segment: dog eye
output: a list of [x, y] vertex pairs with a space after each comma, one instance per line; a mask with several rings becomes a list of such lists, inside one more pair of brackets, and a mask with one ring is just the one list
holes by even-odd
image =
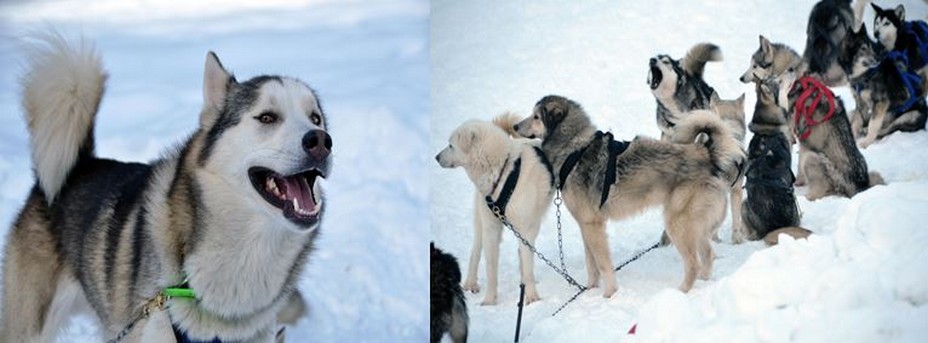
[[310, 117], [312, 123], [317, 126], [321, 124], [322, 120], [321, 116], [317, 113], [313, 112]]
[[278, 121], [278, 117], [275, 113], [271, 112], [265, 112], [253, 118], [255, 118], [256, 119], [263, 124], [272, 124]]

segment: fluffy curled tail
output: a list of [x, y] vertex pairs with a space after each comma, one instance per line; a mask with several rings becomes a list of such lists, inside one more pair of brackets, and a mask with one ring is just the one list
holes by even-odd
[[697, 110], [685, 114], [676, 128], [671, 142], [683, 144], [696, 144], [703, 145], [709, 150], [713, 165], [725, 173], [732, 182], [739, 177], [741, 169], [746, 157], [741, 146], [725, 123], [713, 112], [706, 110]]
[[520, 121], [520, 119], [518, 115], [512, 112], [506, 112], [492, 119], [492, 123], [497, 126], [504, 130], [510, 137], [515, 138], [520, 138], [521, 136], [514, 130], [514, 125]]
[[691, 75], [697, 77], [702, 77], [702, 76], [706, 62], [717, 61], [721, 61], [723, 58], [721, 50], [717, 45], [710, 43], [701, 43], [692, 47], [687, 53], [682, 62], [682, 66], [685, 71]]
[[28, 47], [28, 68], [21, 80], [24, 107], [30, 138], [32, 161], [38, 183], [49, 203], [53, 201], [78, 159], [91, 157], [93, 153], [93, 124], [104, 90], [106, 76], [99, 56], [92, 45], [82, 42], [73, 45], [57, 33], [41, 33], [30, 37], [36, 41]]

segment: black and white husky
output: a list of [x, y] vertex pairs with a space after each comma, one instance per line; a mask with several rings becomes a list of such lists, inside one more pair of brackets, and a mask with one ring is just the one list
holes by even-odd
[[36, 182], [9, 233], [4, 254], [1, 342], [51, 342], [73, 309], [89, 305], [107, 341], [273, 341], [278, 331], [278, 314], [299, 296], [294, 286], [317, 235], [324, 205], [319, 181], [329, 173], [332, 141], [326, 130], [326, 120], [314, 91], [296, 78], [262, 75], [240, 83], [223, 67], [213, 52], [205, 57], [204, 101], [198, 127], [188, 139], [151, 164], [126, 163], [98, 157], [94, 153], [93, 127], [107, 77], [98, 54], [89, 44], [72, 45], [56, 33], [39, 36], [29, 58], [29, 69], [21, 81]]

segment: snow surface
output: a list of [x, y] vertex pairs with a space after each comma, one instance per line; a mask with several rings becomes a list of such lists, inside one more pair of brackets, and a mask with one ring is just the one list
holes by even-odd
[[[428, 3], [423, 1], [203, 1], [169, 0], [134, 2], [109, 0], [93, 2], [53, 1], [0, 3], [0, 172], [0, 237], [4, 237], [33, 183], [25, 125], [21, 117], [17, 79], [22, 72], [20, 38], [25, 31], [53, 27], [71, 37], [82, 36], [97, 43], [110, 77], [96, 126], [97, 155], [131, 161], [147, 161], [194, 130], [201, 104], [203, 66], [207, 50], [216, 51], [225, 65], [242, 79], [265, 73], [296, 76], [317, 89], [327, 113], [334, 142], [334, 171], [325, 186], [330, 204], [323, 223], [322, 234], [299, 285], [310, 305], [309, 316], [288, 332], [289, 342], [324, 341], [383, 342], [427, 340], [427, 219], [428, 107]], [[100, 342], [97, 326], [86, 316], [76, 318], [58, 341], [63, 342]]]
[[[682, 277], [682, 261], [674, 248], [659, 248], [617, 273], [618, 293], [605, 300], [598, 288], [585, 293], [556, 316], [550, 315], [576, 291], [542, 262], [536, 262], [537, 287], [543, 299], [524, 308], [521, 342], [790, 342], [928, 342], [928, 232], [923, 221], [928, 208], [928, 131], [895, 134], [862, 151], [871, 169], [881, 172], [888, 183], [850, 198], [829, 197], [811, 203], [801, 196], [802, 225], [817, 233], [807, 240], [782, 239], [780, 246], [766, 248], [760, 241], [731, 246], [729, 218], [721, 226], [722, 243], [713, 245], [718, 256], [712, 279], [698, 282], [687, 295], [675, 290]], [[546, 94], [560, 94], [581, 102], [599, 128], [628, 139], [639, 134], [659, 136], [654, 117], [656, 104], [646, 83], [648, 58], [663, 52], [679, 59], [694, 44], [706, 41], [720, 45], [726, 60], [708, 64], [704, 78], [727, 100], [747, 92], [746, 111], [750, 119], [755, 100], [753, 87], [736, 80], [746, 70], [761, 33], [775, 42], [783, 42], [800, 52], [804, 49], [806, 22], [814, 1], [571, 1], [440, 1], [431, 4], [431, 153], [438, 153], [455, 127], [470, 118], [489, 119], [509, 109], [527, 115], [536, 101]], [[445, 170], [433, 162], [429, 163], [432, 238], [438, 246], [457, 256], [465, 274], [472, 241], [472, 187], [462, 170]], [[471, 341], [496, 342], [513, 340], [518, 300], [517, 241], [505, 232], [501, 256], [499, 305], [479, 306], [484, 294], [468, 294]], [[657, 241], [662, 229], [660, 208], [628, 220], [608, 223], [611, 254], [616, 265]], [[574, 278], [586, 280], [582, 243], [576, 223], [567, 215], [564, 221], [564, 242], [567, 266]], [[546, 256], [558, 256], [553, 207], [548, 212], [536, 245]], [[906, 1], [907, 18], [926, 18], [928, 5], [919, 1]], [[855, 107], [847, 87], [835, 89], [850, 108]], [[485, 287], [484, 265], [480, 265], [479, 281]], [[868, 8], [866, 25], [872, 25], [872, 10]], [[637, 335], [625, 334], [637, 322]]]

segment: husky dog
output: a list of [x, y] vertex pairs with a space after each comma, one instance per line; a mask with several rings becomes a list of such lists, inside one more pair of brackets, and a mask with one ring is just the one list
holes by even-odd
[[744, 152], [717, 115], [707, 110], [690, 112], [675, 127], [674, 139], [691, 143], [677, 144], [638, 136], [627, 145], [623, 153], [613, 154], [611, 135], [599, 133], [579, 104], [561, 96], [551, 95], [543, 98], [536, 104], [532, 115], [517, 124], [516, 130], [521, 136], [542, 138], [542, 149], [557, 173], [566, 206], [580, 226], [584, 243], [589, 287], [596, 287], [601, 276], [605, 283], [602, 295], [609, 297], [617, 290], [605, 226], [606, 220], [627, 218], [647, 208], [659, 205], [664, 207], [665, 230], [684, 260], [684, 279], [679, 287], [684, 292], [691, 289], [697, 277], [707, 279], [711, 274], [714, 257], [709, 238], [724, 218], [728, 191], [737, 176], [737, 165], [744, 161]]
[[[472, 292], [478, 292], [477, 273], [482, 250], [486, 252], [487, 291], [482, 305], [492, 305], [497, 303], [499, 253], [502, 225], [500, 221], [487, 205], [488, 200], [494, 202], [517, 231], [530, 243], [534, 243], [544, 214], [551, 202], [554, 192], [551, 167], [546, 158], [533, 142], [521, 138], [516, 139], [507, 135], [506, 130], [511, 130], [517, 118], [512, 114], [503, 114], [492, 123], [476, 120], [465, 122], [452, 133], [449, 139], [449, 145], [435, 157], [442, 168], [462, 167], [475, 186], [474, 209], [474, 238], [464, 290]], [[526, 287], [525, 303], [530, 303], [540, 299], [535, 287], [534, 272], [534, 257], [528, 248], [520, 243], [519, 250], [521, 278]]]
[[[204, 103], [197, 130], [187, 140], [151, 164], [125, 163], [94, 156], [93, 127], [107, 76], [94, 49], [87, 44], [71, 45], [58, 34], [48, 33], [34, 46], [22, 87], [36, 182], [8, 235], [3, 264], [3, 297], [0, 342], [51, 342], [74, 305], [89, 304], [100, 323], [105, 340], [131, 341], [274, 341], [278, 313], [292, 297], [297, 279], [318, 233], [324, 203], [318, 180], [329, 173], [332, 140], [325, 130], [326, 121], [314, 91], [297, 79], [278, 76], [259, 76], [243, 82], [237, 81], [210, 51], [205, 58]], [[169, 286], [192, 291], [191, 296], [169, 296]]]
[[453, 342], [458, 343], [465, 343], [467, 339], [469, 321], [465, 298], [460, 284], [461, 280], [461, 274], [459, 266], [455, 257], [435, 247], [434, 242], [430, 244], [430, 265], [431, 271], [430, 296], [431, 342], [435, 343], [440, 342], [442, 337], [448, 332]]
[[877, 140], [897, 131], [910, 132], [924, 129], [928, 116], [928, 106], [923, 95], [927, 82], [917, 81], [917, 77], [907, 67], [905, 63], [892, 57], [878, 55], [877, 49], [870, 40], [865, 27], [862, 28], [849, 37], [848, 49], [842, 58], [842, 65], [849, 76], [857, 107], [852, 114], [851, 124], [854, 137], [862, 137], [866, 126], [866, 135], [858, 144], [864, 149]]
[[708, 109], [711, 97], [716, 92], [703, 79], [704, 68], [707, 62], [722, 61], [722, 53], [718, 46], [710, 43], [700, 43], [691, 48], [683, 59], [675, 60], [667, 55], [657, 55], [649, 60], [649, 73], [647, 81], [657, 102], [657, 109], [656, 114], [658, 126], [662, 133], [660, 137], [664, 140], [669, 140], [673, 133], [674, 127], [682, 119], [682, 115], [690, 111], [700, 109]]
[[794, 81], [791, 75], [785, 80], [793, 85], [788, 97], [792, 112], [796, 135], [800, 137], [800, 145], [807, 153], [800, 155], [800, 173], [805, 174], [809, 189], [806, 195], [807, 199], [814, 200], [830, 195], [850, 197], [875, 185], [885, 183], [878, 172], [868, 172], [867, 164], [855, 143], [843, 102], [839, 97], [834, 96], [830, 89], [812, 77], [805, 77]]
[[855, 15], [850, 5], [852, 0], [821, 0], [813, 8], [810, 14], [807, 29], [807, 40], [802, 59], [807, 67], [802, 72], [817, 75], [827, 85], [834, 87], [846, 84], [846, 77], [838, 62], [838, 58], [844, 49], [844, 43], [848, 35], [852, 33], [855, 23]]
[[[710, 107], [722, 120], [728, 127], [730, 133], [739, 145], [743, 144], [746, 131], [745, 127], [744, 94], [733, 100], [721, 100], [716, 93], [711, 98]], [[737, 244], [744, 241], [741, 207], [743, 195], [743, 176], [739, 175], [738, 179], [734, 183], [730, 192], [730, 206], [732, 218], [732, 241]], [[717, 242], [721, 240], [717, 236], [717, 227], [711, 238]]]
[[884, 9], [874, 4], [870, 4], [875, 11], [874, 26], [874, 35], [883, 49], [903, 53], [907, 60], [909, 69], [915, 72], [925, 80], [928, 76], [928, 25], [923, 21], [905, 21], [905, 9], [903, 5], [898, 5], [893, 9]]
[[[751, 82], [756, 78], [760, 79], [777, 78], [786, 73], [792, 73], [798, 71], [802, 64], [802, 60], [799, 54], [787, 45], [780, 43], [773, 43], [760, 34], [759, 39], [760, 44], [757, 51], [752, 55], [749, 67], [739, 79], [742, 83], [747, 83]], [[781, 82], [782, 88], [778, 93], [782, 95], [779, 100], [781, 104], [785, 104], [789, 101], [786, 98], [789, 85]]]
[[800, 220], [800, 216], [793, 189], [794, 176], [791, 170], [791, 155], [790, 144], [784, 133], [787, 115], [786, 111], [777, 105], [779, 84], [771, 79], [764, 81], [757, 79], [756, 83], [757, 101], [750, 129], [754, 134], [749, 145], [746, 172], [746, 183], [747, 197], [742, 207], [746, 236], [741, 237], [752, 240], [762, 238], [770, 244], [775, 244], [778, 234], [782, 232], [798, 237], [808, 236], [809, 231], [798, 227]]

